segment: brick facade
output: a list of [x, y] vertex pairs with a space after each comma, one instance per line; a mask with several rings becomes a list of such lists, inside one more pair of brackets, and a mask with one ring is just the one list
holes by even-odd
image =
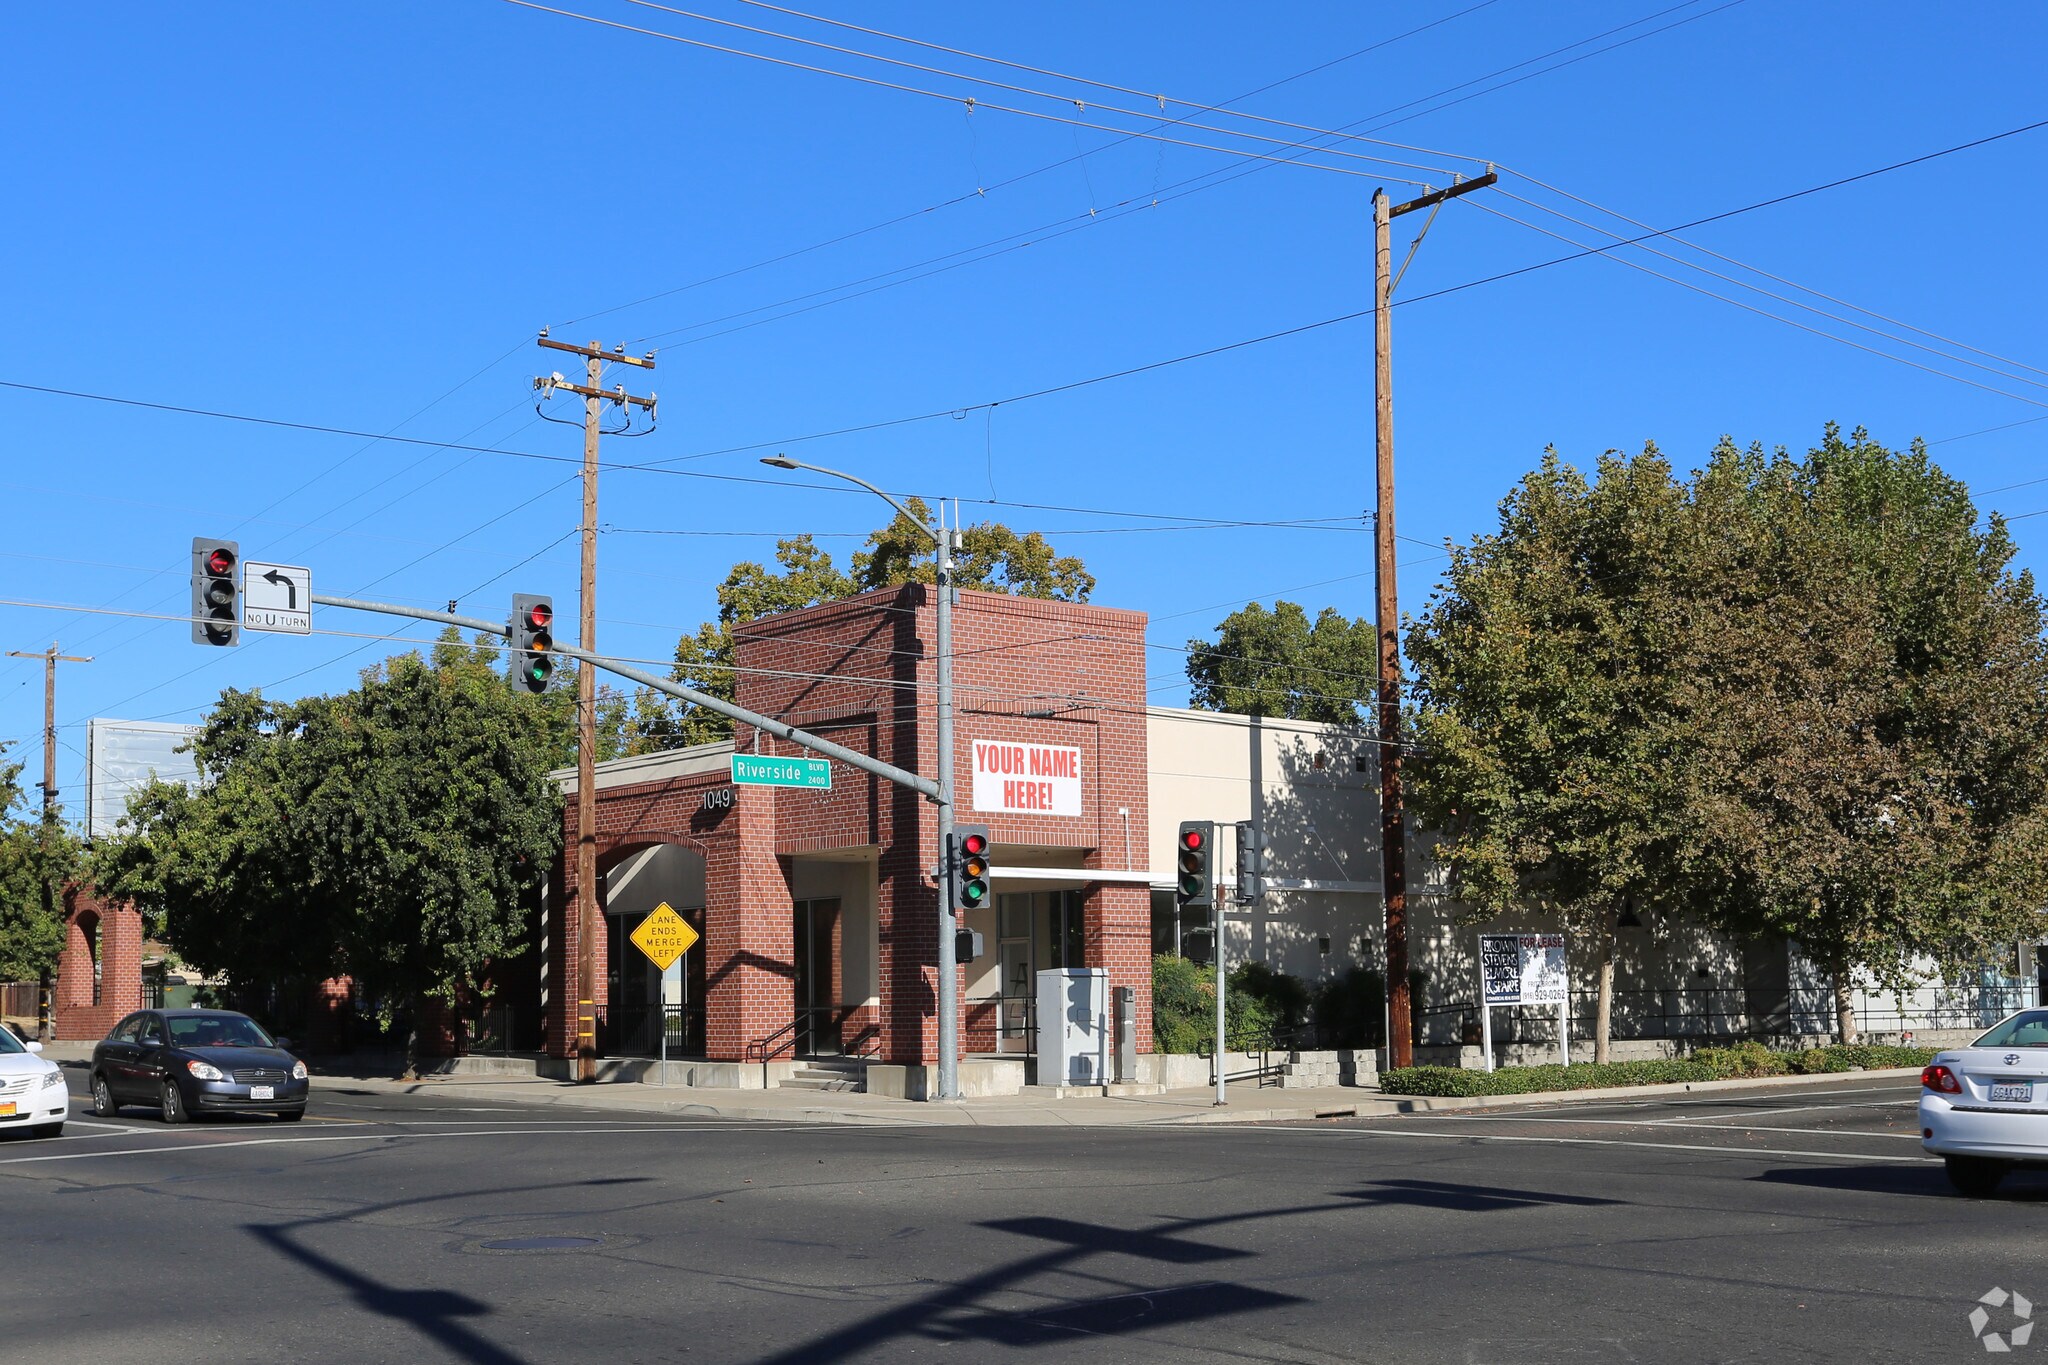
[[103, 900], [89, 887], [71, 886], [64, 895], [65, 942], [61, 952], [54, 991], [53, 1028], [58, 1040], [98, 1040], [126, 1015], [143, 1007], [142, 955], [143, 929], [140, 913], [124, 903]]
[[[729, 1061], [791, 1021], [795, 1008], [791, 860], [837, 852], [872, 859], [877, 931], [877, 1011], [848, 1021], [849, 1037], [872, 1027], [882, 1059], [913, 1064], [935, 1060], [938, 892], [928, 872], [936, 856], [937, 809], [920, 796], [837, 764], [830, 791], [740, 787], [729, 810], [706, 811], [703, 796], [730, 783], [724, 770], [634, 784], [599, 785], [597, 825], [600, 874], [651, 843], [681, 843], [705, 859], [707, 903], [704, 931], [708, 1055]], [[954, 612], [956, 733], [955, 819], [990, 825], [997, 865], [1019, 852], [1084, 867], [1121, 870], [1144, 865], [1147, 816], [1144, 615], [1122, 610], [963, 591]], [[735, 627], [739, 703], [914, 772], [935, 772], [935, 593], [909, 584]], [[1082, 750], [1081, 815], [983, 813], [972, 810], [970, 757], [975, 739], [1068, 745]], [[1088, 882], [1083, 899], [1085, 961], [1139, 992], [1140, 1050], [1150, 1049], [1150, 900], [1145, 885]], [[573, 828], [565, 828], [567, 854], [555, 870], [549, 926], [547, 1044], [557, 1056], [572, 1050], [576, 965]], [[794, 756], [804, 751], [741, 725], [734, 742], [741, 752]], [[967, 1048], [985, 1047], [990, 1023], [963, 1010]]]

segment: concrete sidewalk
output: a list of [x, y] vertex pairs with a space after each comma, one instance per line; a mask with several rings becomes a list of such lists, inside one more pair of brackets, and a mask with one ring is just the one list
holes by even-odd
[[[588, 1085], [525, 1076], [432, 1076], [415, 1080], [315, 1070], [314, 1092], [394, 1093], [463, 1101], [677, 1117], [707, 1117], [788, 1123], [916, 1127], [1119, 1126], [1182, 1126], [1300, 1121], [1668, 1097], [1861, 1081], [1917, 1078], [1919, 1070], [1903, 1069], [1471, 1097], [1388, 1096], [1370, 1087], [1262, 1088], [1248, 1081], [1226, 1086], [1227, 1104], [1216, 1107], [1212, 1087], [1172, 1090], [1152, 1095], [1051, 1097], [1028, 1094], [971, 1098], [949, 1103], [914, 1102], [861, 1093], [789, 1089], [739, 1090], [623, 1082]], [[91, 1044], [57, 1043], [44, 1053], [53, 1060], [76, 1067], [90, 1060]]]

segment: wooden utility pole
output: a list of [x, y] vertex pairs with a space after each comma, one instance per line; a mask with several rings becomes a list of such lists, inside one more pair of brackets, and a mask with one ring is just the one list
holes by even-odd
[[[47, 836], [47, 826], [57, 818], [55, 689], [56, 665], [60, 662], [92, 662], [90, 656], [65, 656], [60, 653], [58, 644], [54, 641], [46, 652], [9, 651], [9, 657], [40, 658], [44, 661], [45, 687], [45, 712], [42, 816]], [[46, 970], [39, 975], [38, 1030], [40, 1041], [51, 1042], [51, 974]], [[46, 876], [42, 888], [45, 915], [55, 916], [57, 895], [55, 887]]]
[[1382, 188], [1373, 195], [1375, 233], [1376, 481], [1375, 546], [1378, 653], [1377, 721], [1381, 802], [1382, 889], [1385, 918], [1389, 1067], [1398, 1068], [1412, 1065], [1414, 1043], [1407, 940], [1405, 804], [1401, 744], [1401, 679], [1395, 531], [1391, 338], [1392, 293], [1397, 280], [1391, 268], [1391, 219], [1496, 183], [1497, 174], [1489, 174], [1393, 206]]
[[[578, 961], [575, 1016], [578, 1082], [596, 1081], [595, 1008], [596, 980], [596, 931], [602, 912], [597, 888], [595, 799], [596, 671], [585, 662], [578, 668], [578, 710], [576, 892], [573, 901]], [[656, 398], [630, 396], [621, 385], [609, 392], [600, 387], [604, 363], [611, 362], [652, 370], [653, 352], [643, 357], [627, 356], [622, 345], [607, 353], [597, 342], [582, 346], [551, 340], [544, 329], [537, 342], [540, 347], [580, 355], [586, 359], [587, 384], [574, 384], [554, 375], [533, 380], [544, 399], [557, 389], [575, 393], [584, 398], [580, 591], [580, 648], [588, 653], [597, 651], [595, 603], [598, 460], [602, 411], [608, 402], [629, 413], [634, 405], [653, 415]]]

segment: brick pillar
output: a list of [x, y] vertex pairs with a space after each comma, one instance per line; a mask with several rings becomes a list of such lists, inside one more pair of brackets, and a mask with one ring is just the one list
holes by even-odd
[[879, 1023], [881, 1059], [894, 1064], [931, 1064], [937, 1061], [937, 892], [927, 881], [919, 853], [922, 843], [913, 823], [912, 832], [885, 846], [878, 864], [877, 908], [879, 931]]
[[141, 967], [143, 932], [141, 914], [127, 904], [103, 904], [101, 911], [101, 1007], [110, 1014], [110, 1022], [118, 1022], [119, 1017], [143, 1007], [143, 985]]
[[561, 1059], [575, 1056], [576, 939], [569, 903], [573, 858], [573, 839], [565, 836], [565, 851], [557, 856], [549, 877], [543, 937], [543, 949], [546, 971], [543, 1044], [549, 1056]]
[[[1141, 1053], [1152, 1051], [1152, 1002], [1150, 888], [1138, 885], [1105, 883], [1097, 884], [1083, 901], [1085, 966], [1107, 968], [1111, 990], [1126, 986], [1133, 988], [1136, 1017], [1136, 1050]], [[1089, 855], [1088, 866], [1104, 866], [1100, 852]]]
[[786, 870], [775, 852], [775, 790], [749, 787], [738, 790], [734, 809], [728, 815], [735, 837], [714, 847], [707, 866], [704, 952], [706, 965], [706, 1048], [709, 1059], [730, 1061], [743, 1060], [747, 1044], [777, 1033], [793, 1021], [795, 1008], [793, 900]]
[[96, 1003], [93, 936], [100, 922], [98, 914], [91, 910], [79, 909], [67, 917], [64, 944], [60, 954], [54, 993], [56, 1007], [64, 1010], [93, 1008]]

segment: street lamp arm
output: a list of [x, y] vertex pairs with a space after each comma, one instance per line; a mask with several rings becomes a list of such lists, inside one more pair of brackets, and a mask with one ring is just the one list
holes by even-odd
[[882, 498], [929, 537], [936, 546], [939, 542], [939, 534], [914, 514], [898, 499], [866, 480], [846, 472], [797, 461], [784, 455], [762, 458], [760, 462], [778, 468], [807, 471], [838, 478], [864, 488]]

